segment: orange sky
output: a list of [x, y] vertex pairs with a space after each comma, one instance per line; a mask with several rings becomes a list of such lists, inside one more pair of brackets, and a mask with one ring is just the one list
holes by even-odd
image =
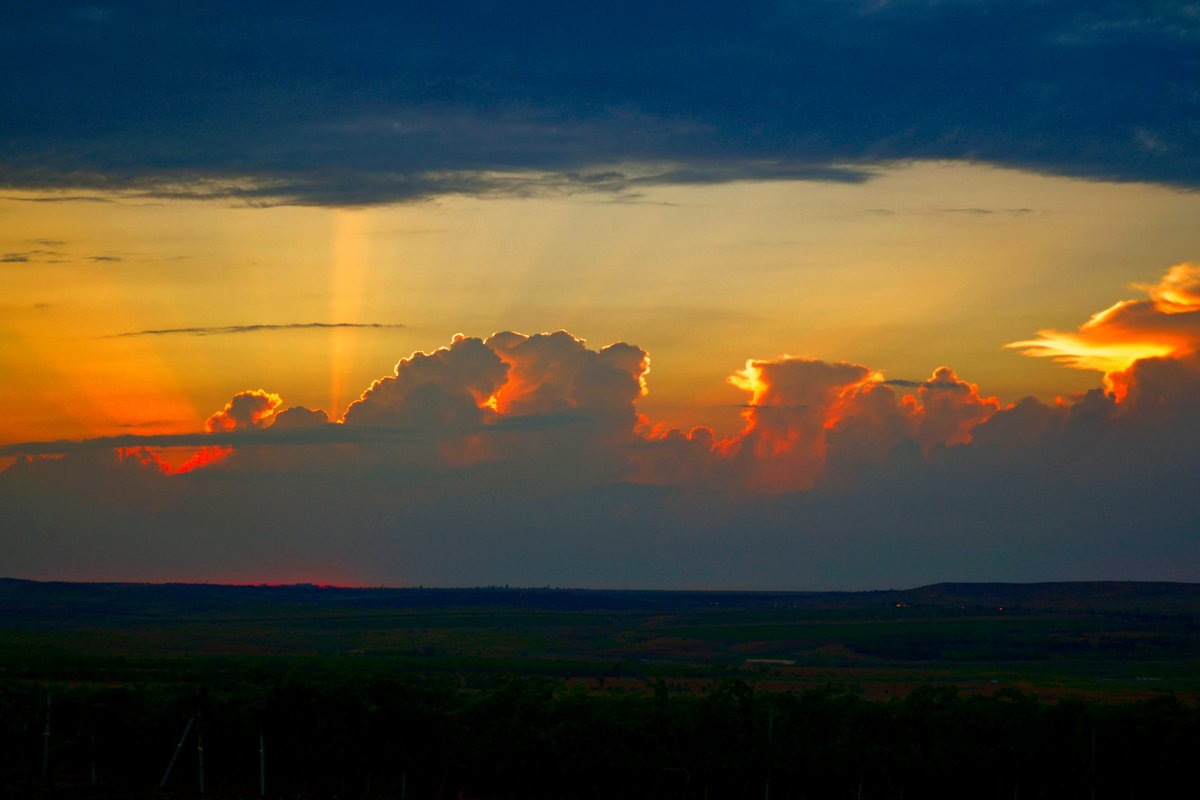
[[[596, 347], [623, 339], [650, 352], [649, 394], [638, 405], [652, 419], [682, 428], [704, 424], [727, 436], [742, 427], [741, 394], [724, 379], [748, 359], [793, 355], [865, 364], [892, 377], [919, 381], [943, 364], [1007, 403], [1031, 393], [1045, 400], [1099, 384], [1099, 372], [1064, 369], [1049, 360], [1022, 358], [1005, 344], [1018, 341], [1047, 354], [1062, 346], [1101, 348], [1078, 365], [1103, 368], [1150, 345], [1085, 333], [1033, 338], [1038, 331], [1071, 331], [1116, 299], [1143, 296], [1133, 285], [1158, 285], [1163, 272], [1200, 251], [1200, 197], [1161, 188], [1067, 180], [961, 164], [919, 163], [889, 169], [862, 185], [785, 182], [654, 188], [636, 203], [603, 202], [587, 195], [477, 200], [460, 197], [358, 210], [232, 207], [212, 201], [153, 202], [113, 196], [109, 202], [0, 200], [0, 371], [0, 443], [197, 429], [236, 392], [260, 387], [338, 417], [355, 396], [409, 352], [437, 347], [459, 332], [570, 330]], [[273, 325], [247, 332], [130, 333]], [[311, 323], [354, 323], [392, 327], [294, 328]]]

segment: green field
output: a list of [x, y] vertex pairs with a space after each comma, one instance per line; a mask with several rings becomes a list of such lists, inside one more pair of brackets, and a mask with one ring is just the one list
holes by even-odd
[[[248, 797], [309, 798], [612, 798], [825, 797], [882, 798], [1165, 796], [1186, 776], [1182, 766], [1200, 745], [1200, 586], [1175, 584], [942, 585], [901, 592], [831, 593], [632, 592], [543, 589], [363, 589], [40, 583], [0, 580], [0, 796], [50, 798], [198, 797]], [[179, 741], [184, 755], [167, 770]]]
[[1067, 696], [1129, 698], [1168, 693], [1193, 701], [1200, 693], [1200, 587], [1181, 584], [1120, 584], [946, 585], [899, 592], [827, 593], [631, 592], [542, 589], [342, 589], [309, 587], [255, 587], [52, 584], [0, 581], [0, 668], [5, 675], [86, 680], [94, 673], [112, 681], [181, 668], [180, 664], [224, 664], [320, 661], [362, 670], [458, 675], [466, 682], [495, 674], [538, 674], [607, 692], [661, 678], [698, 692], [732, 675], [777, 689], [797, 689], [831, 683], [851, 685], [868, 697], [898, 696], [924, 683], [951, 683], [978, 693], [1012, 686], [1045, 697]]

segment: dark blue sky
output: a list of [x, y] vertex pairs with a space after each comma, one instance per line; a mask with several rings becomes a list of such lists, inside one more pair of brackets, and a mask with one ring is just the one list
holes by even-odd
[[10, 188], [130, 188], [160, 194], [213, 194], [320, 204], [384, 202], [451, 191], [499, 191], [488, 171], [532, 170], [548, 174], [504, 191], [537, 191], [540, 183], [580, 190], [635, 191], [638, 182], [703, 182], [745, 178], [867, 179], [872, 165], [911, 159], [962, 159], [1087, 178], [1152, 181], [1191, 189], [1200, 184], [1200, 10], [1196, 3], [1005, 2], [601, 3], [274, 4], [218, 3], [9, 4], [0, 34], [0, 180]]

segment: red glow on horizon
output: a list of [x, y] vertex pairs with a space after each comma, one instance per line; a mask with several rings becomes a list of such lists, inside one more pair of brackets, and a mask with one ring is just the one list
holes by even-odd
[[209, 446], [197, 450], [190, 458], [173, 469], [165, 469], [170, 474], [183, 474], [225, 460], [232, 452], [232, 447]]

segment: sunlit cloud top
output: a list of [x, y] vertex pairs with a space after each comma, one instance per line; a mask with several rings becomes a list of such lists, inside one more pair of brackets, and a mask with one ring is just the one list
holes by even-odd
[[1125, 370], [1138, 359], [1154, 357], [1187, 355], [1195, 352], [1200, 342], [1200, 267], [1186, 263], [1173, 266], [1157, 285], [1137, 287], [1147, 291], [1150, 299], [1121, 301], [1095, 314], [1075, 332], [1040, 331], [1038, 338], [1010, 343], [1008, 347], [1018, 349], [1029, 356], [1052, 358], [1072, 367], [1110, 373]]

